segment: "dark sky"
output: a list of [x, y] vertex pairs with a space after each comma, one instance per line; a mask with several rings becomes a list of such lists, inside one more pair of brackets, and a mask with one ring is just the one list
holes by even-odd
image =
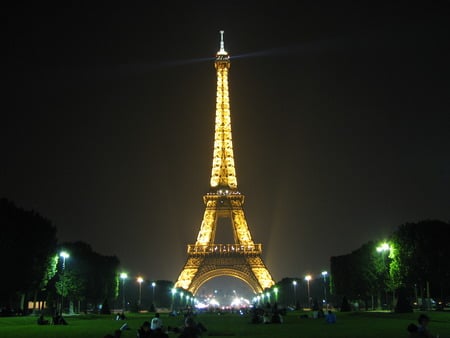
[[[3, 105], [0, 129], [0, 195], [27, 209], [34, 209], [57, 225], [59, 241], [85, 240], [99, 253], [117, 255], [130, 275], [143, 274], [146, 278], [176, 280], [186, 258], [186, 244], [195, 242], [204, 210], [202, 195], [208, 191], [212, 156], [216, 79], [213, 58], [219, 47], [219, 30], [225, 30], [225, 48], [231, 54], [230, 91], [235, 156], [239, 188], [246, 196], [245, 212], [254, 241], [264, 245], [264, 258], [275, 280], [328, 270], [330, 256], [348, 253], [370, 240], [384, 239], [401, 223], [430, 219], [450, 220], [450, 124], [449, 12], [445, 2], [422, 2], [423, 7], [412, 7], [405, 1], [390, 5], [336, 2], [273, 2], [248, 1], [168, 2], [148, 1], [129, 5], [69, 5], [64, 1], [58, 7], [39, 5], [2, 8], [8, 24], [2, 43], [4, 47]], [[231, 237], [231, 230], [225, 229], [218, 232]]]

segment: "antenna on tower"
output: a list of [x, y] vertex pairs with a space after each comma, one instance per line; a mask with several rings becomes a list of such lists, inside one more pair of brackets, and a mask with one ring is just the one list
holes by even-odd
[[220, 43], [220, 49], [218, 53], [220, 55], [226, 55], [227, 53], [224, 48], [224, 31], [222, 30], [220, 30], [220, 36], [221, 34]]

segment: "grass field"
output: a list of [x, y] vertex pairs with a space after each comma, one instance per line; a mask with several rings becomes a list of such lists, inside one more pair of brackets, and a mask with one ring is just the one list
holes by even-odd
[[[308, 319], [300, 318], [300, 312], [290, 312], [284, 319], [283, 324], [250, 324], [250, 316], [234, 314], [201, 314], [197, 316], [196, 320], [203, 323], [209, 330], [202, 337], [265, 337], [278, 338], [299, 337], [312, 338], [331, 337], [335, 338], [352, 337], [371, 337], [396, 338], [408, 336], [406, 328], [409, 323], [416, 322], [419, 313], [401, 314], [374, 312], [337, 313], [337, 324], [327, 324], [321, 319]], [[36, 325], [36, 316], [0, 318], [0, 338], [57, 338], [102, 338], [105, 334], [110, 333], [119, 328], [123, 323], [127, 322], [131, 329], [122, 333], [123, 338], [136, 337], [136, 331], [144, 320], [150, 320], [152, 314], [128, 314], [126, 321], [115, 321], [112, 316], [83, 315], [79, 316], [65, 317], [68, 322], [68, 326], [55, 326], [51, 325], [41, 326]], [[450, 338], [450, 312], [431, 312], [427, 314], [431, 317], [430, 330], [435, 334], [439, 334], [441, 338]], [[161, 317], [165, 326], [181, 326], [183, 317], [171, 317], [162, 313]], [[169, 331], [169, 337], [175, 338], [179, 335]]]

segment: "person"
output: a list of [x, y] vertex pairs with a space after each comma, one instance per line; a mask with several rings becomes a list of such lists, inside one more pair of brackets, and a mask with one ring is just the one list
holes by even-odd
[[324, 318], [325, 316], [324, 312], [322, 308], [320, 308], [318, 312], [318, 318]]
[[271, 323], [275, 323], [280, 324], [284, 321], [283, 320], [281, 313], [278, 311], [274, 311], [276, 312], [273, 312], [271, 320]]
[[114, 335], [110, 334], [105, 335], [103, 338], [120, 338], [121, 336], [121, 332], [123, 332], [119, 330], [115, 330]]
[[126, 318], [126, 317], [123, 311], [122, 312], [117, 314], [116, 316], [116, 320], [125, 320]]
[[152, 337], [152, 332], [150, 328], [150, 322], [146, 321], [144, 321], [140, 328], [138, 330], [137, 337], [140, 338], [147, 338]]
[[179, 336], [179, 338], [198, 338], [202, 335], [196, 324], [194, 320], [191, 316], [187, 316], [185, 321], [185, 325]]
[[53, 325], [67, 325], [67, 323], [63, 317], [63, 316], [58, 314], [53, 317]]
[[151, 337], [154, 338], [169, 338], [168, 334], [164, 332], [163, 331], [160, 327], [159, 329], [157, 329], [153, 331], [150, 332], [152, 332]]
[[325, 318], [326, 322], [330, 324], [332, 324], [336, 323], [336, 315], [330, 310], [328, 310], [328, 312]]
[[151, 327], [150, 327], [152, 331], [154, 331], [160, 329], [162, 330], [163, 324], [162, 320], [159, 313], [155, 313], [154, 318], [152, 318], [151, 323]]
[[409, 333], [409, 338], [413, 338], [420, 337], [419, 334], [418, 330], [418, 326], [416, 324], [412, 323], [407, 326], [407, 330]]
[[43, 314], [42, 314], [38, 317], [37, 324], [40, 325], [47, 325], [49, 324], [49, 320], [45, 320]]
[[420, 316], [419, 314], [418, 321], [419, 325], [418, 326], [418, 332], [420, 337], [434, 338], [434, 334], [433, 336], [428, 329], [428, 324], [429, 326], [430, 319], [427, 315], [423, 314], [421, 314]]

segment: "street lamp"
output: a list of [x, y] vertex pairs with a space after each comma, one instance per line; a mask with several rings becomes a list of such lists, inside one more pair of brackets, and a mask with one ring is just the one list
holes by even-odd
[[152, 303], [154, 306], [155, 302], [155, 291], [156, 283], [154, 282], [151, 283], [152, 289]]
[[294, 280], [292, 282], [294, 290], [294, 307], [296, 310], [297, 306], [297, 301], [296, 292], [297, 282], [298, 281]]
[[172, 298], [172, 302], [171, 306], [173, 312], [174, 309], [174, 297], [176, 293], [177, 292], [175, 288], [172, 288], [171, 290]]
[[140, 307], [141, 303], [141, 286], [143, 281], [144, 281], [142, 277], [139, 276], [137, 279], [137, 281], [139, 284], [139, 295], [138, 304]]
[[278, 287], [275, 287], [273, 291], [274, 291], [275, 297], [275, 302], [278, 302], [278, 291], [279, 291]]
[[184, 293], [182, 292], [180, 292], [180, 306], [182, 309], [183, 305], [183, 301]]
[[[376, 251], [382, 255], [383, 263], [383, 269], [387, 272], [385, 260], [385, 256], [386, 252], [390, 251], [390, 245], [386, 242], [384, 242], [377, 247], [376, 246]], [[385, 286], [385, 296], [386, 306], [388, 303], [388, 292], [386, 284]]]
[[122, 272], [120, 275], [120, 277], [122, 280], [122, 306], [123, 312], [125, 309], [125, 296], [124, 287], [125, 279], [129, 278], [128, 277], [127, 273]]
[[62, 283], [61, 302], [60, 314], [62, 315], [63, 309], [63, 304], [65, 289], [66, 278], [65, 273], [65, 264], [66, 258], [68, 258], [71, 256], [65, 251], [61, 251], [59, 256], [63, 258], [62, 266], [63, 276]]
[[306, 275], [305, 278], [306, 282], [307, 280], [307, 284], [308, 300], [308, 307], [310, 304], [310, 281], [312, 277], [310, 276], [312, 275]]
[[270, 292], [267, 292], [266, 295], [268, 303], [272, 302], [270, 300]]
[[328, 274], [328, 272], [326, 271], [322, 271], [321, 274], [323, 276], [324, 286], [324, 299], [326, 305], [327, 303], [327, 292], [326, 277]]

